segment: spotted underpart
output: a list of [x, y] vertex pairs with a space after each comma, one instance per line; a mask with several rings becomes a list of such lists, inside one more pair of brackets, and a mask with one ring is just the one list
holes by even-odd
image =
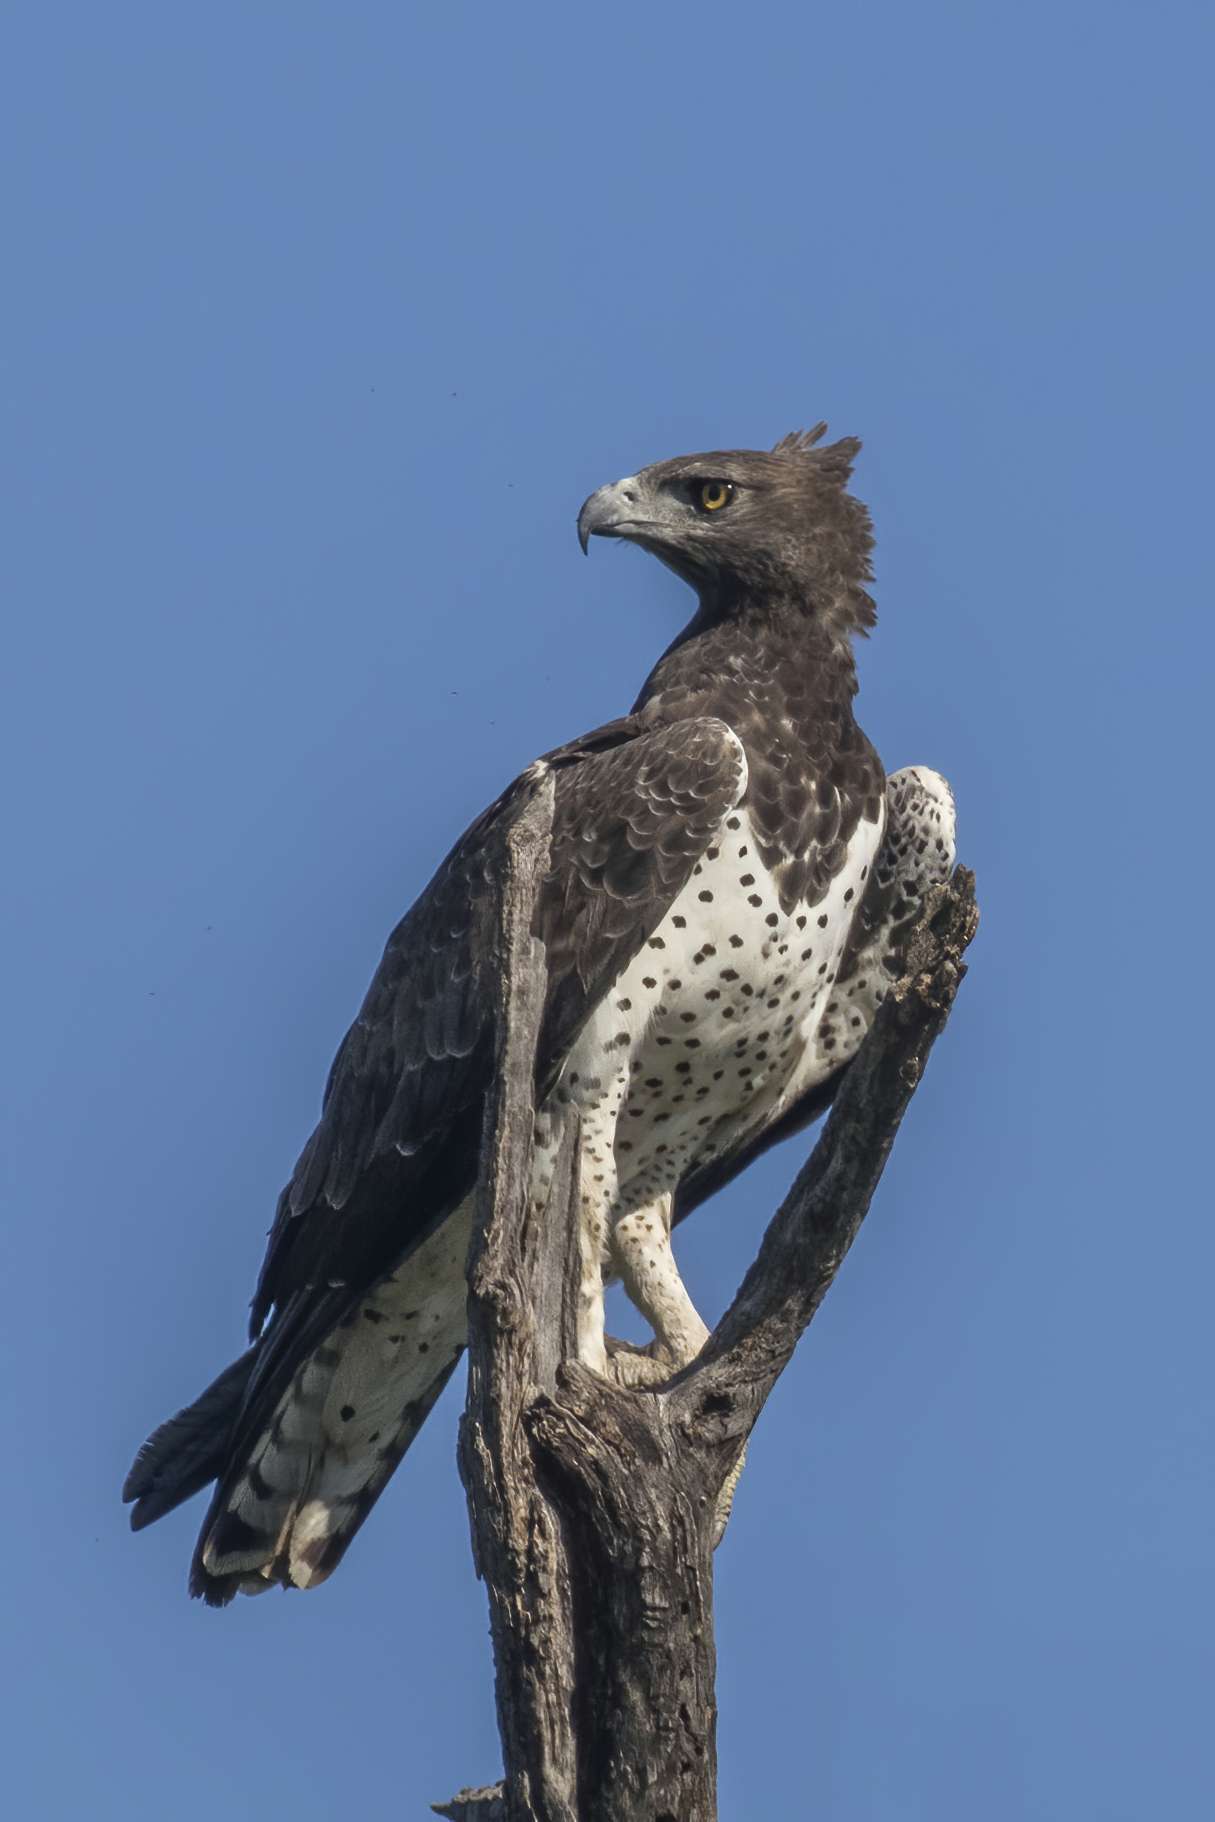
[[735, 1154], [834, 1076], [855, 1055], [893, 979], [901, 972], [904, 940], [930, 884], [947, 877], [954, 860], [954, 806], [947, 782], [927, 768], [908, 768], [888, 781], [886, 827], [861, 820], [841, 868], [822, 899], [782, 909], [774, 880], [763, 867], [745, 808], [730, 815], [680, 899], [588, 1026], [557, 1089], [559, 1100], [579, 1103], [584, 1137], [582, 1351], [587, 1364], [605, 1370], [601, 1272], [618, 1273], [655, 1330], [660, 1349], [678, 1365], [694, 1356], [708, 1333], [682, 1285], [669, 1244], [673, 1192], [682, 1179]]
[[580, 1349], [585, 1363], [604, 1371], [602, 1272], [615, 1270], [653, 1327], [660, 1347], [680, 1364], [700, 1347], [706, 1332], [679, 1279], [669, 1245], [671, 1195], [682, 1175], [735, 1148], [815, 1079], [814, 1036], [836, 983], [858, 900], [876, 859], [883, 821], [860, 819], [834, 876], [813, 904], [795, 899], [785, 907], [774, 873], [763, 863], [749, 811], [742, 804], [726, 816], [684, 890], [585, 1027], [562, 1074], [556, 1097], [579, 1108], [582, 1139], [583, 1268]]

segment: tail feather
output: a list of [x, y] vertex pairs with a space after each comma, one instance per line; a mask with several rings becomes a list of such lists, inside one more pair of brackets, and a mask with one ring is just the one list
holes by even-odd
[[219, 1476], [224, 1469], [229, 1441], [260, 1346], [258, 1342], [228, 1366], [194, 1402], [158, 1427], [140, 1449], [123, 1485], [123, 1503], [132, 1503], [131, 1528], [138, 1531], [168, 1513]]
[[237, 1593], [257, 1593], [272, 1585], [310, 1590], [332, 1574], [443, 1390], [462, 1352], [462, 1337], [452, 1335], [437, 1359], [415, 1361], [393, 1377], [398, 1406], [376, 1429], [347, 1440], [335, 1435], [333, 1404], [343, 1394], [332, 1387], [319, 1410], [302, 1408], [295, 1384], [249, 1458], [218, 1492], [203, 1526], [191, 1568], [190, 1592], [212, 1606], [226, 1606]]
[[327, 1327], [318, 1319], [306, 1339], [291, 1329], [291, 1306], [188, 1407], [158, 1429], [140, 1451], [122, 1491], [137, 1530], [159, 1518], [212, 1481], [217, 1483], [198, 1541], [190, 1577], [191, 1592], [213, 1605], [225, 1605], [238, 1592], [260, 1592], [273, 1583], [299, 1588], [316, 1587], [335, 1568], [446, 1384], [466, 1344], [466, 1261], [471, 1225], [471, 1202], [459, 1206], [399, 1264]]
[[[174, 1498], [148, 1512], [146, 1522], [212, 1478], [219, 1482], [201, 1530], [191, 1570], [190, 1591], [212, 1605], [226, 1605], [237, 1592], [259, 1592], [274, 1583], [297, 1588], [314, 1588], [332, 1573], [442, 1391], [463, 1350], [467, 1329], [465, 1269], [472, 1210], [467, 1206], [456, 1211], [394, 1271], [378, 1282], [302, 1359], [286, 1383], [274, 1379], [268, 1352], [245, 1398], [254, 1349], [240, 1384], [234, 1366], [189, 1411], [156, 1434], [143, 1453], [151, 1457], [163, 1446], [177, 1468]], [[231, 1416], [221, 1435], [193, 1448], [188, 1483], [174, 1426], [182, 1426], [188, 1448], [211, 1400], [223, 1390]], [[141, 1472], [142, 1454], [128, 1487]]]

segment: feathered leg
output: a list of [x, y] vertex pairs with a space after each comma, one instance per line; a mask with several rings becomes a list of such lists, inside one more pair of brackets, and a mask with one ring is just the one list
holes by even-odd
[[[629, 1296], [654, 1327], [656, 1340], [649, 1353], [652, 1364], [662, 1363], [664, 1372], [688, 1365], [701, 1350], [710, 1332], [696, 1309], [675, 1263], [670, 1237], [673, 1196], [669, 1192], [648, 1205], [618, 1219], [613, 1229], [613, 1251]], [[719, 1497], [715, 1517], [714, 1546], [722, 1542], [746, 1456], [745, 1447], [732, 1467]], [[639, 1362], [627, 1352], [620, 1352], [613, 1361], [619, 1379], [637, 1384], [650, 1376], [639, 1371]]]
[[683, 1283], [672, 1250], [670, 1236], [672, 1197], [669, 1191], [652, 1202], [617, 1219], [612, 1230], [612, 1250], [628, 1295], [654, 1328], [657, 1344], [676, 1369], [689, 1363], [702, 1348], [709, 1332]]

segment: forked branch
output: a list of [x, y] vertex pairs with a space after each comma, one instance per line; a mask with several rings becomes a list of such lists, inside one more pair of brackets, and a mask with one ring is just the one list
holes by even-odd
[[714, 1822], [716, 1774], [712, 1554], [718, 1495], [757, 1416], [856, 1236], [933, 1043], [945, 1025], [965, 969], [963, 954], [977, 926], [973, 875], [961, 868], [929, 897], [912, 937], [908, 972], [888, 996], [862, 1049], [849, 1067], [820, 1140], [769, 1227], [741, 1290], [696, 1362], [666, 1384], [637, 1387], [605, 1381], [573, 1361], [569, 1287], [577, 1250], [578, 1134], [570, 1124], [547, 1208], [532, 1219], [529, 1192], [535, 1109], [534, 1061], [544, 998], [544, 956], [531, 928], [552, 825], [552, 780], [537, 768], [508, 831], [498, 983], [498, 1068], [486, 1120], [480, 1232], [470, 1262], [470, 1376], [459, 1458], [470, 1505], [477, 1568], [488, 1585], [505, 1782], [435, 1806], [441, 1815], [472, 1822]]

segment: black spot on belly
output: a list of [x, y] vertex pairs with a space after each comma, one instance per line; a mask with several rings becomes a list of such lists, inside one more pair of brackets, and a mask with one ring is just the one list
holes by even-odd
[[349, 1422], [356, 1415], [355, 1407], [348, 1404], [341, 1407], [340, 1414], [342, 1422]]

